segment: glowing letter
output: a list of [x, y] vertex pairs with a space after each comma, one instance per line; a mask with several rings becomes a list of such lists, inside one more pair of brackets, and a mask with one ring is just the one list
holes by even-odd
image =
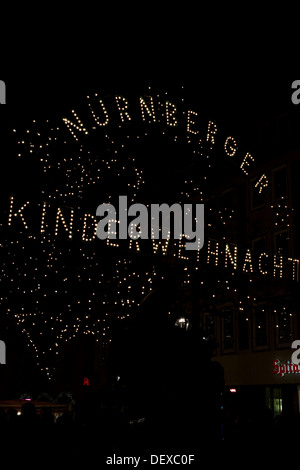
[[[122, 122], [129, 121], [131, 120], [131, 118], [127, 111], [128, 107], [128, 103], [126, 99], [125, 98], [120, 96], [116, 96], [115, 98]], [[120, 101], [122, 101], [122, 106], [120, 102]]]
[[[97, 228], [97, 222], [96, 217], [88, 213], [85, 213], [83, 223], [83, 227], [82, 240], [88, 242], [94, 240], [96, 236]], [[92, 229], [93, 233], [88, 237], [86, 234], [87, 227], [88, 223], [88, 218], [92, 223]]]
[[[178, 123], [175, 115], [177, 110], [175, 105], [172, 103], [168, 101], [166, 103], [166, 115], [167, 125], [170, 126], [177, 126]], [[171, 108], [173, 109], [170, 109]]]
[[15, 197], [11, 196], [10, 201], [10, 205], [8, 221], [8, 225], [10, 226], [12, 222], [12, 217], [15, 216], [15, 217], [20, 216], [21, 219], [26, 229], [28, 229], [28, 227], [24, 218], [23, 213], [24, 208], [30, 203], [28, 202], [27, 202], [16, 212], [14, 212], [13, 207], [14, 198]]
[[248, 175], [248, 173], [247, 169], [244, 168], [250, 166], [250, 162], [253, 161], [253, 162], [255, 161], [251, 154], [249, 153], [247, 153], [240, 167], [245, 174]]
[[144, 99], [141, 96], [140, 99], [140, 105], [141, 107], [142, 117], [144, 121], [146, 120], [145, 115], [145, 109], [146, 111], [146, 112], [153, 121], [154, 122], [156, 121], [154, 108], [153, 99], [150, 95], [149, 100], [150, 98], [150, 109], [149, 107], [146, 103]]
[[81, 121], [73, 109], [72, 112], [77, 122], [78, 123], [75, 123], [66, 118], [61, 119], [63, 120], [63, 121], [66, 125], [68, 129], [71, 133], [75, 140], [78, 141], [77, 132], [83, 132], [84, 134], [88, 134], [88, 132]]

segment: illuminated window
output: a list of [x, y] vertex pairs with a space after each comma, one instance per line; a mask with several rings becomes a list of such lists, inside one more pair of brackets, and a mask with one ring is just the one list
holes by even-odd
[[272, 411], [274, 416], [278, 416], [282, 413], [283, 405], [282, 395], [282, 391], [280, 387], [266, 387], [265, 392], [266, 404], [268, 408]]
[[273, 408], [274, 416], [280, 415], [282, 412], [282, 393], [281, 388], [274, 388], [273, 391]]
[[268, 326], [267, 309], [266, 304], [261, 304], [254, 306], [253, 317], [253, 340], [255, 349], [264, 349], [268, 347]]

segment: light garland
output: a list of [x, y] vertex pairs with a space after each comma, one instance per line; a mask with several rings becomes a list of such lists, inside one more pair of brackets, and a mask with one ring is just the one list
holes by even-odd
[[234, 157], [235, 156], [238, 149], [238, 145], [236, 141], [233, 137], [230, 136], [226, 138], [224, 146], [225, 154], [230, 157]]
[[[135, 263], [121, 256], [118, 248], [112, 253], [110, 276], [102, 263], [103, 245], [100, 249], [96, 237], [97, 218], [90, 213], [90, 207], [80, 206], [87, 192], [100, 188], [110, 174], [114, 175], [114, 184], [118, 188], [118, 180], [126, 170], [128, 174], [127, 188], [131, 202], [135, 201], [144, 181], [144, 174], [127, 148], [133, 141], [130, 134], [136, 118], [130, 110], [129, 101], [117, 94], [112, 101], [113, 112], [118, 114], [118, 124], [128, 126], [128, 133], [112, 136], [109, 130], [114, 118], [109, 105], [95, 94], [92, 100], [88, 96], [88, 107], [91, 125], [88, 118], [80, 119], [73, 109], [71, 118], [62, 118], [63, 126], [43, 126], [41, 131], [36, 122], [24, 138], [19, 140], [17, 154], [21, 157], [36, 155], [40, 164], [41, 172], [47, 181], [48, 175], [63, 175], [62, 181], [56, 180], [52, 188], [43, 185], [38, 206], [40, 220], [39, 229], [41, 237], [30, 231], [31, 211], [35, 209], [28, 200], [17, 207], [13, 195], [10, 201], [8, 215], [8, 225], [10, 229], [17, 228], [17, 220], [22, 221], [19, 240], [11, 238], [4, 243], [11, 268], [5, 263], [2, 274], [8, 288], [1, 302], [9, 302], [16, 292], [24, 295], [24, 303], [7, 309], [7, 315], [13, 316], [25, 335], [29, 330], [28, 343], [36, 354], [37, 363], [50, 379], [52, 375], [47, 358], [48, 354], [58, 355], [63, 343], [70, 341], [82, 334], [91, 335], [105, 348], [110, 342], [110, 318], [123, 320], [129, 317], [145, 294], [152, 291], [155, 283], [164, 277], [154, 268], [138, 270]], [[245, 252], [228, 241], [207, 240], [207, 257], [204, 250], [196, 250], [194, 258], [185, 251], [183, 238], [173, 244], [168, 236], [167, 240], [151, 240], [152, 254], [179, 260], [182, 264], [184, 287], [190, 287], [193, 270], [200, 270], [205, 262], [209, 267], [225, 268], [230, 279], [236, 275], [240, 265], [244, 273], [285, 278], [283, 260], [274, 255], [273, 269], [264, 265], [271, 259], [267, 253], [261, 253], [255, 266], [250, 248]], [[211, 120], [202, 132], [198, 124], [198, 113], [189, 109], [181, 114], [176, 104], [158, 95], [139, 97], [140, 118], [145, 123], [163, 123], [160, 135], [166, 135], [166, 129], [176, 128], [177, 135], [166, 136], [175, 142], [184, 142], [199, 162], [204, 155], [209, 169], [212, 150], [220, 136], [217, 125]], [[205, 188], [206, 174], [201, 179], [194, 173], [190, 178], [185, 178], [185, 187], [178, 192], [185, 200], [198, 195], [205, 202], [201, 189]], [[129, 239], [129, 253], [142, 255], [144, 248], [135, 226], [131, 227], [135, 240]], [[233, 137], [227, 137], [222, 145], [226, 157], [238, 157], [238, 143]], [[220, 224], [224, 229], [233, 216], [225, 217], [227, 212], [223, 210], [216, 214], [208, 228], [212, 233]], [[81, 137], [91, 135], [101, 131], [101, 149], [92, 150]], [[109, 222], [109, 236], [105, 243], [113, 250], [120, 247], [115, 238], [117, 219]], [[42, 331], [49, 331], [49, 349], [44, 351], [38, 343], [38, 337], [33, 336], [40, 327]], [[238, 296], [238, 291], [228, 281], [217, 283], [221, 292]], [[239, 167], [246, 176], [255, 159], [248, 152]], [[71, 240], [78, 243], [78, 261], [74, 270], [66, 263], [74, 255]], [[299, 260], [289, 258], [292, 280], [298, 280]], [[254, 186], [259, 193], [268, 187], [267, 176], [263, 174]], [[26, 245], [35, 241], [39, 247], [37, 253], [26, 259]], [[38, 295], [31, 306], [27, 305], [25, 298], [30, 294]], [[218, 293], [217, 288], [211, 292], [210, 301], [215, 303]], [[49, 313], [51, 299], [57, 311]], [[146, 133], [135, 137], [137, 142], [146, 137]], [[207, 289], [209, 285], [204, 278], [200, 284]], [[55, 220], [54, 238], [50, 227]], [[57, 310], [56, 299], [60, 299], [60, 311]], [[239, 303], [241, 313], [244, 307]], [[21, 269], [20, 259], [24, 261]], [[77, 294], [73, 297], [74, 287]], [[50, 345], [50, 333], [53, 340]], [[57, 152], [58, 143], [61, 151]]]
[[116, 96], [115, 98], [117, 105], [118, 110], [121, 118], [121, 121], [124, 122], [131, 121], [131, 118], [128, 112], [129, 105], [127, 100], [123, 97], [119, 96]]
[[77, 122], [77, 124], [76, 124], [72, 121], [66, 118], [63, 118], [63, 122], [64, 122], [74, 138], [77, 142], [79, 140], [78, 137], [78, 132], [83, 132], [84, 134], [88, 134], [88, 132], [86, 128], [84, 126], [82, 122], [77, 115], [73, 109], [72, 112]]
[[[107, 126], [109, 123], [109, 116], [105, 106], [101, 98], [100, 100], [99, 98], [98, 102], [102, 111], [104, 116], [104, 120], [101, 121], [94, 111], [90, 102], [88, 100], [88, 105], [90, 108], [91, 113], [94, 120], [98, 126], [103, 127]], [[95, 98], [96, 97], [99, 95], [95, 94]], [[87, 97], [88, 99], [90, 98], [88, 97]]]

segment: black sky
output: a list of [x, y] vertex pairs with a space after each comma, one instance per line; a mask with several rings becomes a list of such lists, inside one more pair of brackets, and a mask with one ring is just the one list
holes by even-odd
[[267, 60], [263, 61], [253, 53], [246, 55], [234, 50], [229, 54], [209, 54], [203, 44], [194, 47], [194, 53], [189, 56], [184, 53], [185, 49], [176, 49], [176, 44], [171, 51], [163, 47], [159, 51], [149, 45], [139, 52], [135, 52], [121, 43], [119, 48], [96, 48], [72, 55], [66, 46], [58, 53], [50, 48], [40, 52], [36, 48], [17, 51], [13, 61], [7, 62], [4, 67], [0, 79], [6, 81], [7, 93], [7, 104], [0, 108], [1, 151], [2, 155], [1, 168], [2, 177], [10, 166], [6, 156], [10, 151], [10, 143], [7, 138], [9, 130], [13, 128], [20, 130], [30, 128], [32, 120], [59, 119], [86, 99], [87, 94], [97, 92], [101, 95], [120, 95], [137, 98], [146, 92], [149, 85], [154, 89], [164, 90], [176, 95], [183, 85], [185, 99], [202, 114], [204, 119], [216, 121], [239, 139], [244, 138], [250, 151], [252, 138], [254, 142], [261, 124], [292, 108], [291, 97], [291, 84], [298, 77], [278, 73], [278, 67], [270, 66]]

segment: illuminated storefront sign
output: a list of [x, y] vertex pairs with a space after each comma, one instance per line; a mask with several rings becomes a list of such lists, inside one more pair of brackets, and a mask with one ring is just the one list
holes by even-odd
[[281, 362], [279, 359], [273, 361], [273, 374], [276, 374], [281, 376], [279, 377], [283, 377], [286, 375], [296, 374], [300, 374], [300, 365], [294, 363], [290, 361]]

